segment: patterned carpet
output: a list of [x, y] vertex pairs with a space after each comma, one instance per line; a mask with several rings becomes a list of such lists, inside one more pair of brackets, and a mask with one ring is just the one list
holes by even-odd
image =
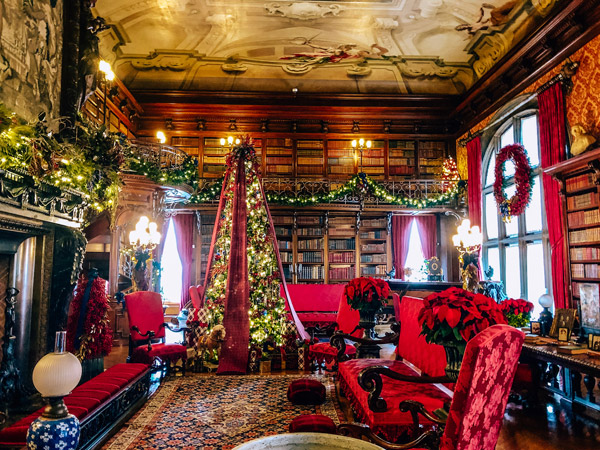
[[[223, 450], [230, 449], [243, 442], [267, 435], [286, 433], [291, 420], [301, 414], [322, 414], [332, 418], [336, 424], [345, 419], [336, 398], [334, 381], [325, 375], [219, 376], [206, 376], [190, 375], [164, 381], [154, 395], [135, 416], [131, 418], [117, 434], [102, 448], [112, 450], [179, 449], [186, 450]], [[286, 398], [287, 387], [292, 380], [306, 377], [320, 380], [327, 387], [327, 401], [321, 406], [294, 406]]]

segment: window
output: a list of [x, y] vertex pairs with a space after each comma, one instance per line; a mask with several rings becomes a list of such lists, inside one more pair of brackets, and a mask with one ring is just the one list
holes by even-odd
[[161, 260], [162, 273], [161, 274], [161, 285], [164, 302], [178, 304], [180, 303], [182, 288], [182, 264], [178, 253], [175, 234], [175, 227], [171, 218], [170, 220]]
[[405, 264], [405, 268], [410, 268], [411, 272], [410, 276], [405, 276], [405, 279], [411, 281], [421, 281], [426, 280], [426, 275], [423, 269], [424, 260], [425, 260], [423, 253], [417, 224], [413, 218], [410, 228], [411, 226], [409, 237], [409, 248]]
[[[483, 196], [483, 233], [482, 260], [484, 272], [490, 266], [493, 270], [493, 280], [502, 280], [509, 298], [525, 298], [536, 306], [531, 316], [536, 318], [542, 309], [537, 302], [538, 298], [551, 286], [549, 263], [550, 254], [545, 224], [546, 220], [543, 205], [543, 190], [541, 184], [541, 177], [537, 112], [530, 109], [518, 113], [498, 126], [490, 137], [484, 153], [482, 178], [484, 185]], [[521, 216], [512, 218], [511, 222], [504, 223], [498, 212], [493, 193], [494, 171], [497, 152], [504, 146], [521, 142], [527, 151], [534, 174], [534, 186], [529, 206]], [[508, 179], [508, 185], [505, 191], [508, 197], [512, 196], [516, 188], [513, 177], [515, 172], [514, 164], [508, 161], [505, 165], [505, 174]]]

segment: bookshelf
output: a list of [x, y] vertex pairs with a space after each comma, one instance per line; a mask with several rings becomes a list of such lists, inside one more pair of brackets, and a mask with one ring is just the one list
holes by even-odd
[[199, 137], [189, 137], [171, 136], [171, 146], [179, 149], [191, 156], [199, 156]]
[[265, 151], [266, 155], [266, 176], [287, 177], [291, 177], [293, 174], [294, 161], [293, 160], [293, 143], [291, 139], [285, 138], [267, 138]]
[[202, 174], [204, 177], [211, 178], [218, 178], [225, 172], [226, 156], [229, 152], [229, 147], [222, 147], [220, 143], [220, 138], [214, 137], [205, 137], [203, 141]]
[[[374, 179], [383, 179], [385, 176], [385, 142], [382, 140], [373, 140], [371, 149], [363, 149], [362, 154], [362, 171]], [[358, 164], [360, 165], [360, 154], [358, 155], [359, 160]]]
[[443, 141], [420, 141], [418, 147], [418, 170], [420, 178], [434, 178], [441, 173], [444, 160], [446, 156], [446, 143]]
[[388, 221], [387, 216], [366, 216], [362, 218], [359, 233], [358, 232], [360, 255], [360, 276], [380, 277], [384, 277], [389, 270], [388, 257], [389, 253], [388, 244]]
[[324, 159], [324, 149], [323, 140], [317, 139], [298, 139], [296, 142], [296, 152], [297, 174], [298, 177], [323, 177]]
[[413, 140], [389, 140], [389, 174], [390, 178], [404, 178], [414, 176], [416, 172], [416, 142]]
[[328, 283], [346, 283], [350, 280], [356, 277], [356, 264], [357, 258], [356, 235], [356, 216], [334, 216], [329, 218], [328, 237]]
[[325, 219], [323, 215], [296, 215], [296, 233], [297, 253], [296, 257], [297, 267], [297, 283], [322, 283], [325, 279], [325, 227], [324, 229]]
[[293, 232], [294, 226], [294, 219], [293, 215], [272, 215], [278, 246], [283, 268], [285, 278], [287, 283], [292, 283], [293, 281], [294, 254], [293, 250], [294, 246]]
[[330, 178], [350, 178], [356, 171], [356, 161], [354, 155], [354, 151], [351, 145], [351, 140], [327, 140], [327, 173]]
[[216, 215], [214, 214], [200, 214], [200, 238], [201, 246], [200, 259], [201, 263], [199, 284], [204, 284], [206, 269], [208, 261], [208, 257]]

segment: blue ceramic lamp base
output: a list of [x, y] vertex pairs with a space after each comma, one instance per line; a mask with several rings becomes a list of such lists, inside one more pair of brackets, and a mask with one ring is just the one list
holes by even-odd
[[78, 447], [80, 431], [79, 422], [75, 416], [70, 414], [65, 417], [56, 419], [40, 417], [35, 420], [31, 425], [28, 431], [26, 441], [28, 450], [74, 450]]

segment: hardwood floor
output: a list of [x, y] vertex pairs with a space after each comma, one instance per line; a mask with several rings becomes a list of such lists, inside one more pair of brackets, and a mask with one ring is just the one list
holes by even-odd
[[[574, 414], [553, 398], [549, 398], [534, 408], [524, 408], [520, 405], [509, 402], [496, 450], [600, 450], [600, 421]], [[126, 361], [128, 349], [126, 342], [121, 345], [113, 347], [111, 354], [105, 358], [105, 368]], [[347, 417], [351, 414], [349, 404], [342, 399], [342, 405]]]

